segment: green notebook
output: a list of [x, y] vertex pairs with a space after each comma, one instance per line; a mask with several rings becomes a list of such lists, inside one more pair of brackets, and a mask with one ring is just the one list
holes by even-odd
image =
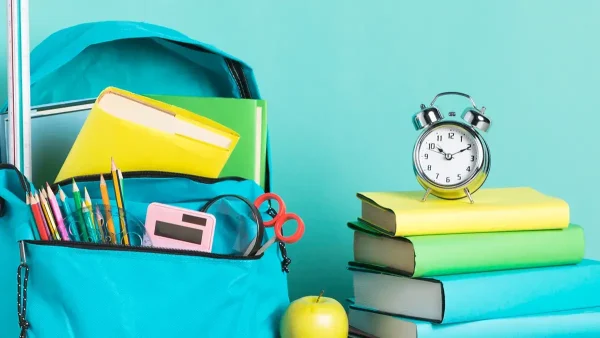
[[211, 97], [199, 97], [156, 95], [146, 95], [146, 96], [193, 112], [213, 120], [236, 131], [240, 136], [238, 143], [221, 173], [220, 177], [236, 176], [255, 181], [264, 189], [265, 185], [266, 156], [267, 120], [267, 109], [265, 100], [240, 99]]
[[419, 277], [436, 276], [465, 273], [575, 264], [583, 260], [585, 246], [583, 229], [579, 226], [571, 224], [568, 228], [555, 230], [543, 230], [476, 233], [398, 237], [392, 237], [358, 220], [347, 224], [349, 228], [354, 230], [354, 261], [359, 264], [367, 264], [382, 267], [410, 277]]

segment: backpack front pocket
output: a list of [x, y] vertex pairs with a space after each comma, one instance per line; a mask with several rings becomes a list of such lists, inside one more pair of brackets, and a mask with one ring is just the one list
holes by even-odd
[[184, 337], [277, 337], [279, 319], [288, 303], [285, 276], [267, 256], [238, 256], [145, 247], [131, 247], [118, 245], [51, 241], [25, 241], [23, 245], [24, 257], [28, 267], [27, 285], [20, 284], [22, 294], [26, 294], [25, 308], [30, 337], [42, 338], [47, 337], [77, 338], [116, 337], [122, 338], [139, 337], [149, 338]]

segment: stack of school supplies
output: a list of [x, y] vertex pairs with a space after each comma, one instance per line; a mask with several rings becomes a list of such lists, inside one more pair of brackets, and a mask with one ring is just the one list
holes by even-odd
[[422, 192], [370, 192], [356, 194], [362, 202], [362, 216], [347, 225], [354, 231], [354, 260], [348, 264], [353, 275], [354, 293], [349, 313], [350, 326], [379, 337], [512, 337], [546, 337], [563, 336], [565, 331], [575, 334], [600, 334], [600, 262], [584, 259], [584, 236], [582, 227], [570, 223], [569, 205], [561, 199], [545, 195], [531, 188], [514, 188], [482, 189], [476, 194], [475, 204], [470, 204], [468, 200], [443, 200], [432, 197], [422, 203]]
[[[125, 207], [123, 193], [123, 179], [122, 172], [111, 158], [111, 173], [113, 193], [115, 197], [116, 204], [114, 209], [111, 205], [108, 189], [104, 175], [100, 175], [100, 187], [102, 203], [94, 204], [86, 188], [81, 192], [75, 180], [72, 178], [72, 196], [70, 199], [59, 185], [55, 186], [56, 194], [48, 183], [37, 192], [33, 192], [27, 196], [27, 202], [30, 206], [33, 216], [34, 223], [32, 229], [36, 240], [80, 241], [85, 242], [130, 245], [134, 243], [141, 244], [133, 238], [134, 234], [143, 238], [143, 234], [138, 233], [140, 225], [138, 220], [128, 219], [125, 214]], [[137, 226], [136, 230], [132, 230], [133, 225]]]

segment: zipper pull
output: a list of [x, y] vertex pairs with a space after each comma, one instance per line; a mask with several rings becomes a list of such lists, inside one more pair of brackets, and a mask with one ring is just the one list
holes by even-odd
[[29, 267], [27, 266], [26, 259], [24, 241], [20, 241], [19, 244], [21, 263], [18, 268], [17, 275], [17, 288], [18, 286], [17, 294], [18, 296], [17, 301], [17, 305], [19, 324], [21, 330], [20, 334], [20, 338], [25, 338], [30, 324], [26, 319], [27, 288], [28, 281], [29, 275]]
[[25, 246], [24, 241], [19, 241], [20, 257], [20, 263], [26, 265], [26, 259]]

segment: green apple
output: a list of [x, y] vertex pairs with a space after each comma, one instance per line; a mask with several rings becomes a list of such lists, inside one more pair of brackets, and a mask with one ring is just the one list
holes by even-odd
[[303, 297], [292, 302], [285, 312], [280, 325], [281, 338], [347, 338], [349, 329], [348, 322], [348, 318], [345, 309], [339, 302], [334, 299], [326, 297], [322, 297], [323, 292], [318, 296], [309, 296]]

